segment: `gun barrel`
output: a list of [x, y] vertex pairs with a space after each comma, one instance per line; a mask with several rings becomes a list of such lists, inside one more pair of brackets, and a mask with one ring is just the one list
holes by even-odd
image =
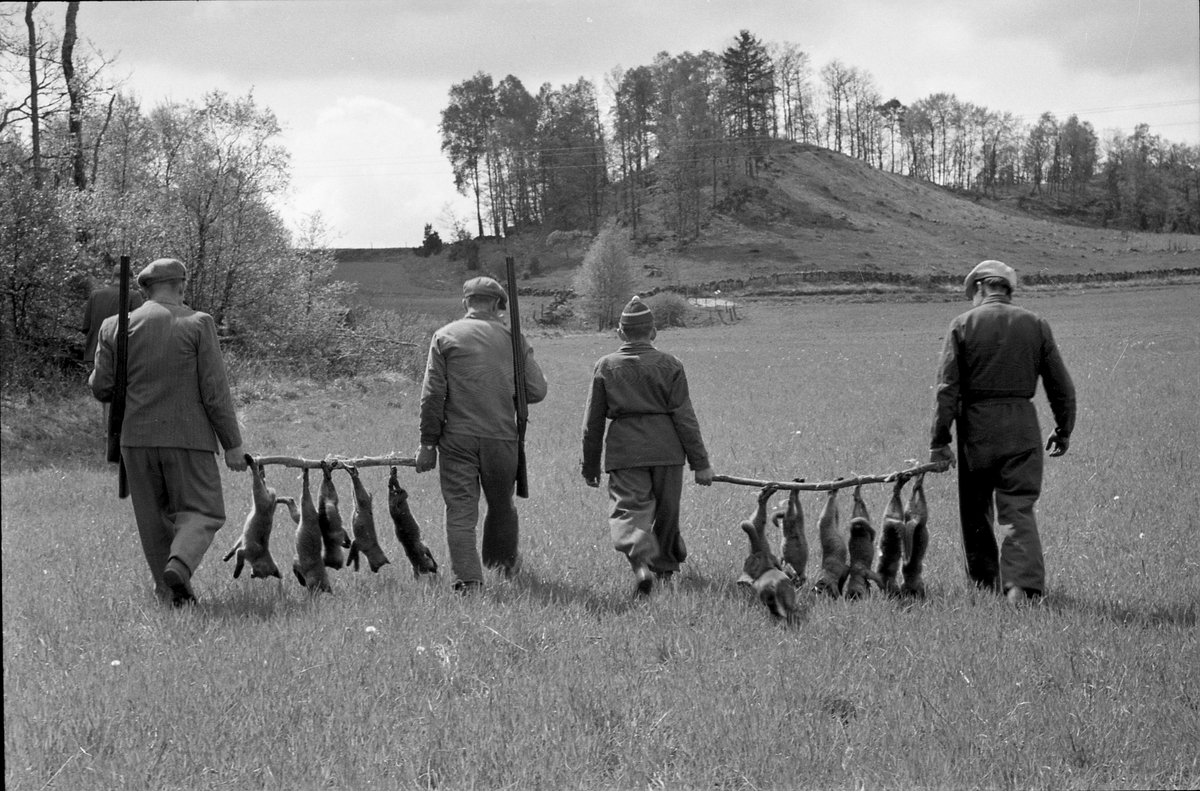
[[525, 378], [525, 364], [521, 331], [515, 264], [513, 257], [506, 255], [507, 284], [508, 282], [510, 331], [513, 353], [514, 383], [518, 440], [518, 466], [516, 480], [516, 492], [518, 497], [528, 498], [528, 484], [527, 463], [525, 449], [525, 436], [528, 419], [528, 408]]
[[128, 357], [130, 255], [120, 255], [120, 270], [118, 320], [117, 326], [113, 400], [110, 407], [107, 440], [107, 460], [119, 464], [118, 495], [121, 499], [128, 497], [128, 483], [120, 449], [120, 441], [126, 405]]

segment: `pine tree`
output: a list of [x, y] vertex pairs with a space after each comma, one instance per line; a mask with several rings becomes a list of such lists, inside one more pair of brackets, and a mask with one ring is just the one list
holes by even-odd
[[773, 98], [775, 93], [774, 70], [771, 58], [765, 46], [747, 30], [743, 29], [735, 40], [734, 45], [723, 52], [722, 57], [729, 96], [730, 131], [733, 136], [741, 138], [745, 147], [747, 173], [753, 175], [756, 162], [762, 155], [762, 140], [771, 131], [773, 115]]

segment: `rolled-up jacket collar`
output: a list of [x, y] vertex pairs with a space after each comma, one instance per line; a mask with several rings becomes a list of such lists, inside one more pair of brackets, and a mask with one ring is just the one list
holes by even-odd
[[475, 308], [467, 308], [465, 318], [469, 318], [492, 321], [500, 321], [501, 317], [498, 311], [491, 311]]

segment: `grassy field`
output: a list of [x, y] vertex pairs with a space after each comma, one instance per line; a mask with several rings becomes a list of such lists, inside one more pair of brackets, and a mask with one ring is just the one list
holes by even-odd
[[[520, 502], [525, 569], [515, 581], [491, 579], [481, 596], [463, 600], [447, 580], [415, 582], [389, 529], [383, 546], [393, 562], [379, 573], [336, 571], [333, 595], [313, 600], [293, 581], [232, 580], [232, 565], [219, 562], [249, 508], [249, 476], [224, 472], [230, 521], [195, 577], [200, 607], [174, 612], [154, 605], [128, 502], [116, 500], [114, 473], [63, 449], [61, 462], [5, 447], [2, 538], [5, 789], [382, 788], [1184, 788], [1200, 786], [1200, 655], [1196, 630], [1200, 569], [1194, 546], [1200, 531], [1200, 288], [1035, 295], [1019, 301], [1050, 319], [1079, 390], [1079, 424], [1068, 456], [1049, 461], [1040, 514], [1050, 590], [1043, 606], [1017, 610], [967, 587], [961, 568], [953, 474], [930, 476], [929, 600], [805, 601], [804, 622], [784, 628], [734, 583], [747, 548], [736, 523], [754, 507], [755, 490], [726, 485], [684, 487], [684, 534], [692, 554], [677, 585], [633, 604], [627, 563], [608, 544], [605, 493], [584, 487], [578, 473], [580, 414], [593, 361], [616, 344], [603, 334], [531, 338], [552, 386], [548, 401], [531, 409], [531, 498]], [[716, 471], [756, 478], [820, 478], [896, 470], [927, 453], [932, 380], [943, 330], [966, 303], [760, 303], [745, 304], [741, 323], [663, 332], [658, 345], [683, 359]], [[372, 455], [415, 450], [418, 386], [396, 376], [318, 386], [303, 382], [239, 381], [247, 447], [257, 453]], [[446, 562], [436, 475], [400, 474], [434, 554]], [[71, 438], [100, 448], [99, 407], [81, 400], [75, 412], [96, 416]], [[280, 567], [291, 566], [291, 523], [281, 517], [271, 547]], [[363, 471], [385, 525], [386, 468]], [[299, 492], [293, 473], [272, 467], [269, 481], [286, 493]], [[867, 492], [877, 522], [888, 492], [880, 485]], [[811, 541], [820, 495], [805, 494]]]

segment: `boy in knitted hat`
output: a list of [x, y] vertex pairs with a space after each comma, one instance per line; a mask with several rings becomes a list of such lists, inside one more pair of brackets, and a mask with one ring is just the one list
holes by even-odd
[[609, 525], [615, 549], [628, 557], [636, 579], [635, 596], [649, 595], [657, 578], [668, 581], [688, 554], [678, 526], [685, 458], [694, 472], [696, 484], [710, 486], [714, 477], [689, 395], [687, 380], [682, 363], [672, 355], [656, 350], [652, 344], [656, 334], [652, 311], [635, 295], [622, 311], [617, 335], [624, 341], [619, 350], [600, 359], [595, 366], [584, 419], [582, 474], [588, 486], [599, 487], [602, 446], [611, 507]]

